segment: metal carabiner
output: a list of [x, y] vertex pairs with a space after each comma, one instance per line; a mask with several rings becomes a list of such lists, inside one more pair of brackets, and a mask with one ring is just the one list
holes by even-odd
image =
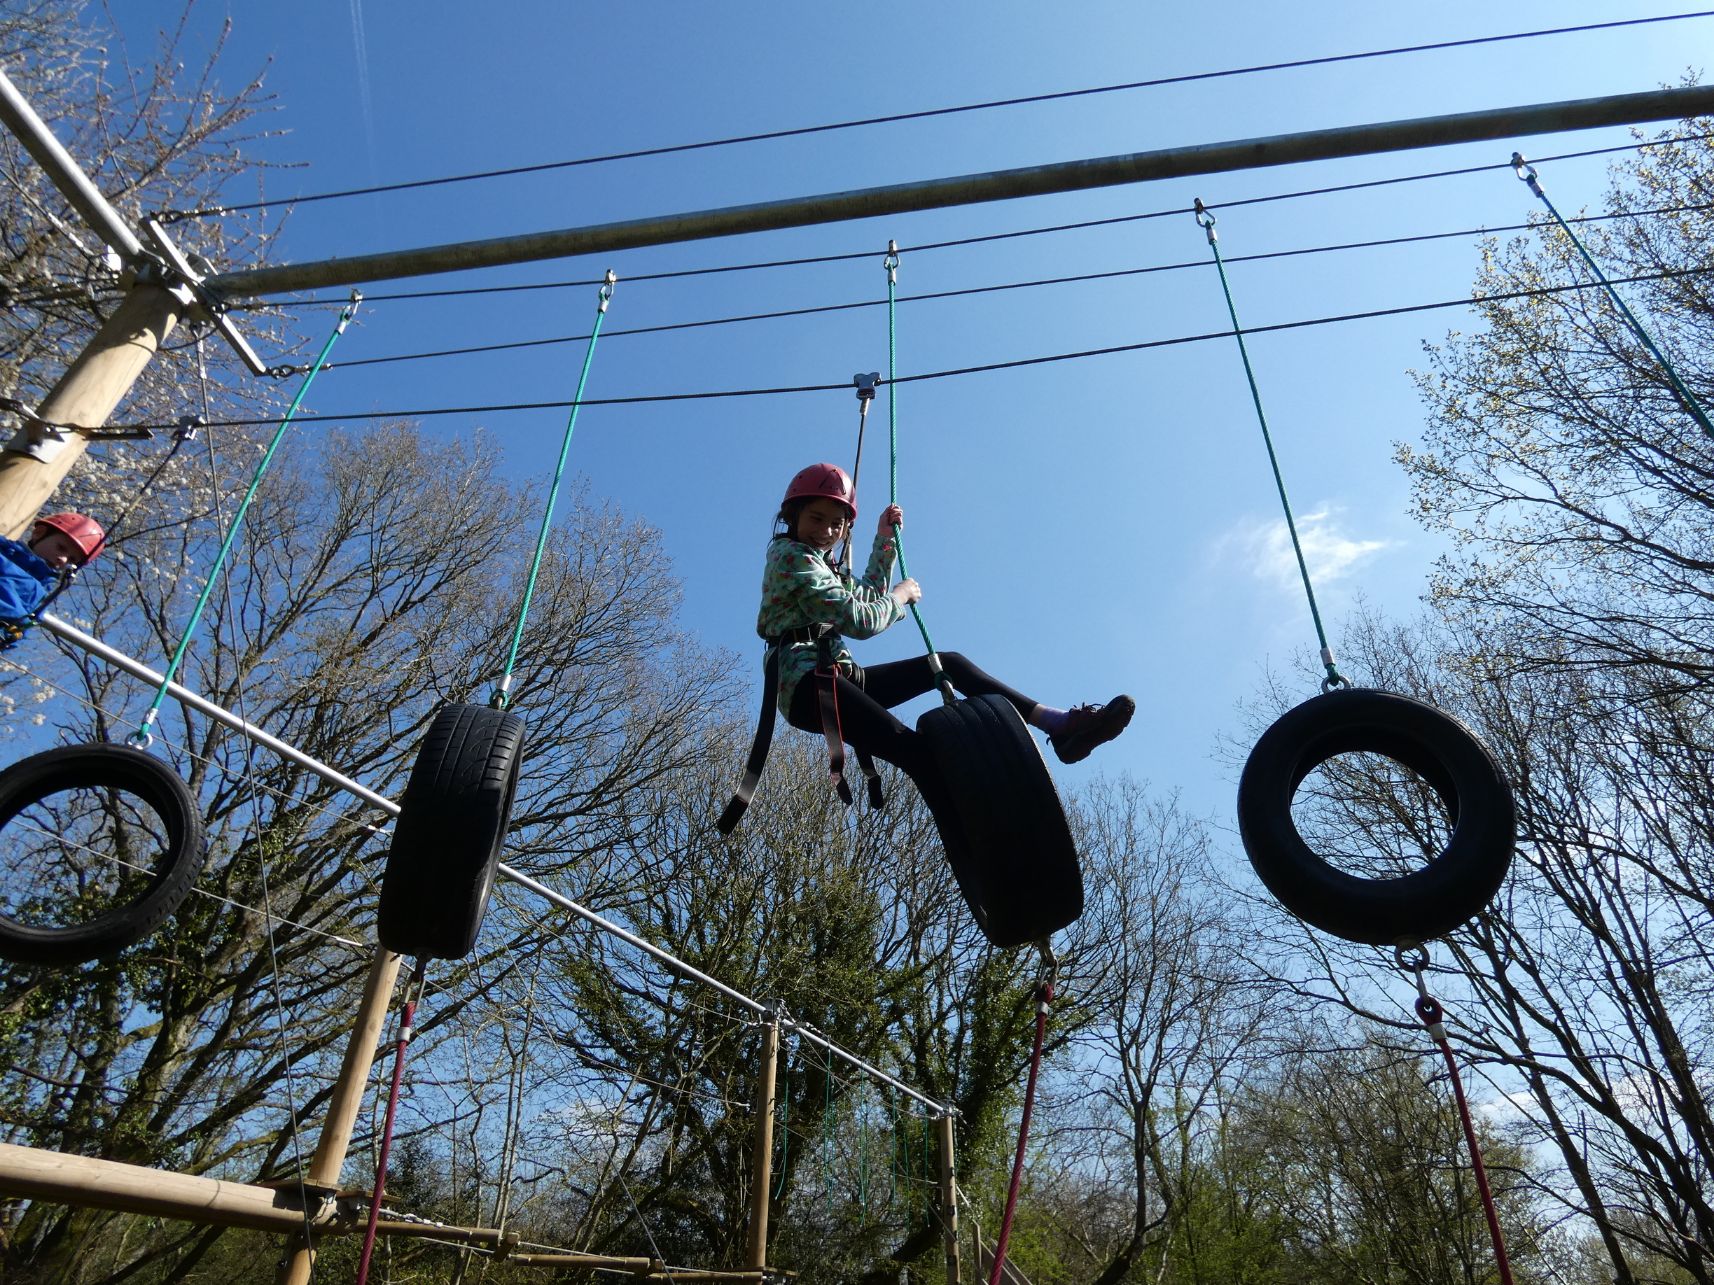
[[1540, 185], [1536, 168], [1528, 162], [1520, 152], [1513, 152], [1511, 159], [1511, 164], [1517, 178], [1527, 184], [1534, 195], [1545, 200], [1545, 195]]
[[1204, 229], [1210, 245], [1214, 245], [1218, 239], [1215, 229], [1216, 218], [1207, 208], [1200, 197], [1194, 199], [1193, 211], [1198, 226]]

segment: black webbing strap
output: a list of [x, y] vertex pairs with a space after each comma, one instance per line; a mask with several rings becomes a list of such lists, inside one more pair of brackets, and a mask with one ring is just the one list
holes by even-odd
[[[770, 749], [777, 710], [777, 692], [780, 647], [787, 642], [811, 642], [810, 630], [794, 631], [771, 641], [765, 654], [762, 707], [741, 784], [717, 821], [717, 830], [724, 835], [732, 834], [751, 802]], [[837, 702], [836, 667], [832, 661], [830, 635], [820, 633], [812, 639], [820, 644], [822, 664], [812, 677], [816, 683], [823, 731], [829, 746], [830, 775], [841, 800], [848, 806], [855, 802], [844, 776], [844, 744]], [[879, 772], [871, 754], [859, 749], [854, 754], [866, 782], [870, 808], [882, 809], [885, 799]]]
[[729, 835], [736, 827], [751, 802], [770, 748], [776, 716], [779, 655], [779, 646], [775, 642], [767, 648], [765, 657], [762, 707], [741, 784], [717, 821], [717, 830], [724, 835]]
[[854, 752], [860, 769], [866, 779], [869, 804], [871, 809], [878, 810], [884, 807], [885, 799], [879, 773], [872, 756], [866, 751], [858, 749]]
[[[833, 785], [841, 800], [848, 807], [855, 802], [850, 788], [844, 777], [844, 743], [839, 719], [837, 695], [837, 669], [830, 665], [826, 668], [818, 668], [814, 674], [818, 695], [822, 727], [829, 751], [829, 770]], [[823, 641], [824, 654], [828, 645]]]

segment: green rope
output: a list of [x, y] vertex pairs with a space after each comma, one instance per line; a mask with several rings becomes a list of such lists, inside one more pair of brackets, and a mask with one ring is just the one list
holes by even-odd
[[246, 492], [231, 521], [222, 544], [211, 566], [184, 633], [173, 654], [151, 704], [136, 730], [128, 738], [132, 744], [145, 748], [153, 742], [152, 728], [197, 629], [222, 567], [235, 543], [243, 520], [263, 477], [316, 376], [324, 365], [334, 345], [354, 316], [363, 296], [353, 289], [350, 301], [341, 311], [335, 326], [310, 367], [266, 449]]
[[[887, 273], [888, 291], [888, 378], [887, 382], [890, 453], [889, 504], [898, 504], [898, 432], [896, 386], [896, 287], [899, 258], [896, 242], [890, 241], [884, 263]], [[946, 703], [951, 703], [957, 698], [951, 683], [942, 670], [938, 655], [916, 604], [912, 603], [908, 608], [919, 630], [938, 686]], [[894, 526], [894, 538], [901, 580], [910, 578], [903, 548], [901, 527]]]
[[616, 275], [609, 269], [598, 293], [598, 307], [569, 416], [528, 576], [503, 675], [490, 696], [490, 705], [496, 709], [506, 709], [510, 702], [510, 689], [529, 611], [532, 601], [577, 418], [601, 328], [616, 282]]
[[1513, 152], [1512, 165], [1516, 174], [1543, 203], [1594, 275], [1621, 316], [1629, 325], [1633, 332], [1662, 368], [1672, 388], [1686, 411], [1709, 436], [1714, 437], [1714, 424], [1697, 399], [1683, 382], [1671, 362], [1656, 344], [1649, 333], [1625, 303], [1598, 264], [1543, 190], [1534, 166], [1527, 163], [1521, 153]]
[[1327, 673], [1322, 683], [1323, 690], [1349, 685], [1349, 681], [1339, 674], [1318, 608], [1292, 509], [1289, 500], [1241, 326], [1237, 317], [1215, 229], [1215, 218], [1198, 198], [1195, 202], [1195, 216], [1199, 226], [1203, 228], [1212, 252], [1264, 441], [1320, 647], [1321, 660]]

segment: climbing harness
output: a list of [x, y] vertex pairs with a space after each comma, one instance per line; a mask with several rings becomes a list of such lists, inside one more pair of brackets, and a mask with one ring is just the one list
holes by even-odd
[[357, 1276], [357, 1285], [366, 1285], [377, 1233], [398, 1103], [402, 1087], [403, 1072], [407, 1049], [413, 1035], [413, 1025], [417, 1004], [422, 992], [427, 962], [426, 958], [419, 958], [407, 985], [405, 1003], [401, 1011], [388, 1102], [384, 1117], [383, 1132]]
[[[1508, 870], [1515, 840], [1515, 807], [1509, 784], [1490, 753], [1461, 722], [1418, 699], [1383, 691], [1356, 688], [1339, 672], [1322, 621], [1277, 454], [1225, 269], [1214, 214], [1197, 198], [1193, 212], [1212, 253], [1320, 647], [1323, 676], [1320, 694], [1286, 712], [1265, 731], [1246, 761], [1238, 792], [1239, 836], [1261, 881], [1289, 911], [1315, 927], [1352, 941], [1371, 944], [1414, 944], [1445, 933], [1479, 912], [1494, 895]], [[1394, 879], [1364, 879], [1339, 869], [1304, 843], [1290, 811], [1294, 796], [1309, 773], [1336, 755], [1375, 752], [1417, 772], [1440, 799], [1453, 825], [1446, 847], [1423, 868]]]
[[193, 638], [218, 577], [218, 573], [233, 547], [245, 516], [262, 480], [316, 375], [325, 364], [332, 349], [353, 318], [362, 298], [361, 293], [353, 289], [349, 302], [342, 308], [335, 326], [305, 376], [257, 466], [248, 488], [231, 521], [222, 544], [208, 572], [206, 583], [197, 600], [189, 622], [164, 674], [157, 691], [139, 726], [129, 739], [131, 744], [146, 749], [153, 741], [152, 730], [173, 681]]
[[523, 719], [510, 709], [514, 676], [576, 424], [600, 333], [618, 278], [609, 269], [598, 291], [596, 315], [570, 410], [502, 674], [485, 705], [452, 702], [435, 710], [409, 777], [387, 857], [377, 915], [377, 937], [386, 948], [404, 955], [459, 959], [473, 951], [490, 898], [519, 783], [526, 728]]
[[1008, 1245], [1020, 1187], [1029, 1129], [1044, 1046], [1049, 1007], [1054, 996], [1058, 975], [1058, 961], [1045, 937], [1038, 945], [1042, 956], [1042, 978], [1036, 990], [1036, 1025], [1025, 1096], [1022, 1109], [1018, 1139], [1003, 1217], [996, 1244], [989, 1285], [999, 1285], [1003, 1278]]
[[1403, 947], [1395, 949], [1395, 961], [1401, 969], [1413, 976], [1418, 995], [1414, 1008], [1433, 1042], [1437, 1045], [1444, 1057], [1496, 1259], [1501, 1285], [1513, 1285], [1513, 1278], [1496, 1207], [1456, 1060], [1447, 1037], [1442, 1006], [1427, 990], [1425, 976], [1429, 963], [1429, 953], [1426, 947], [1419, 944], [1408, 951]]
[[1682, 407], [1709, 436], [1714, 437], [1714, 424], [1699, 401], [1684, 383], [1674, 366], [1622, 298], [1596, 261], [1544, 191], [1536, 169], [1518, 152], [1514, 152], [1510, 161], [1515, 174], [1545, 206], [1597, 280], [1621, 317], [1660, 366]]

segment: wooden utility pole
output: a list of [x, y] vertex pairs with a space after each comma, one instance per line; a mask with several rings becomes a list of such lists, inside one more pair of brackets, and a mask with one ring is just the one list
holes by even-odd
[[938, 1120], [941, 1165], [940, 1186], [941, 1215], [946, 1264], [946, 1285], [960, 1285], [960, 1250], [958, 1236], [957, 1188], [954, 1164], [954, 1117], [949, 1107]]
[[764, 1026], [755, 1102], [755, 1123], [753, 1142], [751, 1212], [746, 1266], [758, 1270], [766, 1267], [770, 1200], [776, 1073], [779, 1045], [779, 1008], [771, 1005]]
[[[118, 309], [105, 323], [35, 411], [37, 418], [49, 424], [102, 427], [178, 322], [187, 304], [169, 288], [141, 282], [133, 286]], [[82, 433], [27, 424], [0, 455], [0, 535], [21, 539], [36, 515], [83, 453], [88, 441]]]
[[[327, 1116], [305, 1182], [312, 1199], [318, 1194], [337, 1191], [351, 1135], [388, 1012], [402, 958], [398, 954], [377, 948], [338, 1080], [329, 1103]], [[300, 1227], [289, 1252], [282, 1260], [276, 1277], [277, 1285], [309, 1285], [317, 1247]]]

